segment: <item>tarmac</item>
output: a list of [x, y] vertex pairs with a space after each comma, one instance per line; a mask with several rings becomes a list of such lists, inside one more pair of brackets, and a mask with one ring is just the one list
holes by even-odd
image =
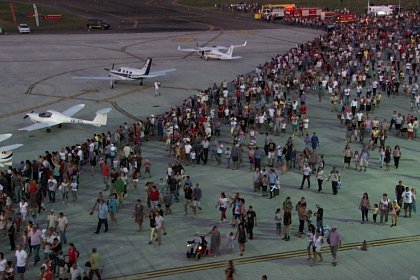
[[[227, 260], [233, 259], [237, 270], [235, 279], [260, 279], [263, 273], [270, 279], [408, 279], [413, 275], [420, 276], [418, 263], [419, 239], [418, 214], [409, 219], [400, 217], [397, 227], [381, 226], [368, 223], [360, 224], [359, 202], [363, 192], [368, 192], [372, 204], [379, 201], [383, 192], [387, 192], [392, 200], [395, 186], [400, 179], [407, 186], [418, 187], [418, 140], [410, 141], [390, 135], [386, 144], [401, 146], [402, 154], [400, 168], [386, 173], [377, 166], [377, 150], [371, 153], [371, 164], [366, 173], [342, 169], [345, 130], [341, 129], [335, 113], [331, 112], [327, 96], [320, 104], [314, 96], [308, 96], [308, 112], [310, 120], [310, 132], [315, 131], [320, 139], [319, 153], [323, 154], [327, 164], [326, 173], [335, 165], [340, 169], [343, 185], [337, 196], [333, 196], [328, 182], [324, 182], [324, 192], [316, 192], [316, 180], [312, 178], [312, 189], [298, 190], [302, 176], [297, 169], [280, 176], [281, 184], [280, 196], [270, 200], [252, 191], [252, 174], [247, 163], [239, 170], [231, 170], [211, 162], [206, 166], [186, 167], [187, 173], [203, 190], [203, 210], [196, 216], [183, 216], [183, 202], [173, 204], [173, 214], [165, 217], [167, 234], [158, 248], [147, 244], [149, 239], [148, 223], [146, 219], [143, 231], [139, 233], [131, 215], [135, 199], [144, 199], [143, 185], [147, 180], [140, 180], [138, 194], [130, 189], [128, 199], [117, 215], [119, 224], [110, 224], [110, 232], [94, 235], [98, 217], [88, 215], [97, 195], [103, 188], [100, 175], [90, 176], [88, 167], [82, 169], [79, 199], [76, 203], [62, 204], [60, 196], [55, 204], [47, 203], [47, 208], [65, 212], [70, 222], [66, 237], [81, 250], [80, 264], [86, 262], [91, 247], [97, 247], [102, 257], [104, 279], [223, 279]], [[83, 141], [94, 133], [113, 129], [124, 122], [132, 123], [135, 119], [164, 112], [172, 106], [180, 104], [184, 98], [224, 80], [230, 81], [238, 74], [249, 72], [275, 55], [319, 35], [321, 31], [288, 27], [278, 29], [220, 31], [200, 31], [147, 34], [97, 34], [4, 36], [1, 41], [0, 64], [2, 68], [0, 91], [0, 133], [13, 133], [14, 137], [0, 144], [23, 143], [23, 147], [15, 151], [15, 162], [26, 159], [34, 159], [45, 150], [54, 150]], [[232, 194], [239, 192], [257, 213], [258, 225], [255, 229], [255, 239], [248, 241], [244, 257], [240, 257], [237, 245], [231, 254], [224, 248], [220, 256], [195, 260], [186, 258], [186, 241], [191, 239], [196, 232], [207, 233], [219, 220], [219, 211], [215, 206], [221, 190]], [[324, 208], [324, 224], [337, 226], [343, 237], [343, 247], [338, 253], [338, 265], [333, 268], [328, 250], [324, 254], [324, 262], [310, 267], [305, 256], [307, 241], [297, 237], [297, 213], [292, 213], [292, 241], [286, 242], [275, 235], [274, 213], [282, 204], [286, 196], [290, 196], [294, 205], [304, 195], [307, 200], [309, 209], [315, 210], [316, 202]], [[22, 118], [27, 112], [51, 109], [60, 110], [83, 102], [87, 106], [75, 116], [86, 119], [92, 118], [99, 108], [112, 107], [108, 127], [75, 126], [65, 125], [61, 128], [53, 128], [50, 134], [42, 130], [29, 133], [16, 130], [30, 124]], [[152, 80], [145, 80], [143, 87], [129, 82], [117, 84], [113, 90], [103, 81], [74, 81], [71, 76], [102, 76], [107, 74], [102, 68], [122, 65], [141, 66], [148, 56], [153, 58], [152, 70], [174, 68], [178, 70], [158, 79], [162, 83], [161, 96], [153, 97]], [[195, 54], [177, 52], [178, 45], [188, 47], [196, 44], [215, 45], [237, 44], [248, 40], [248, 46], [234, 51], [243, 59], [231, 61], [203, 61]], [[143, 145], [143, 157], [152, 160], [152, 180], [157, 182], [165, 174], [167, 163], [173, 161], [166, 150], [164, 142], [150, 141]], [[390, 117], [393, 110], [408, 113], [409, 100], [399, 97], [389, 99], [384, 96], [380, 108], [373, 114], [381, 119]], [[34, 267], [31, 259], [27, 279], [36, 279], [39, 267]], [[7, 252], [6, 258], [11, 258], [6, 237], [1, 237], [0, 251]], [[229, 224], [219, 224], [223, 236], [234, 230]], [[370, 249], [365, 252], [355, 249], [366, 239]], [[284, 144], [288, 136], [274, 136], [276, 144]], [[303, 138], [295, 137], [298, 150], [304, 149]], [[225, 127], [222, 140], [230, 141]], [[40, 216], [40, 223], [45, 225], [46, 213]], [[257, 144], [263, 146], [263, 137], [259, 134]], [[353, 150], [360, 149], [360, 145], [352, 143]]]

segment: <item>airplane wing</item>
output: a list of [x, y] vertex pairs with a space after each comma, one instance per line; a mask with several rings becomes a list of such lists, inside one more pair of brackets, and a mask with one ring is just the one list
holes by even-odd
[[149, 74], [147, 75], [143, 75], [140, 77], [146, 78], [150, 78], [166, 75], [166, 74], [174, 71], [177, 69], [163, 69], [165, 70], [155, 71], [149, 72]]
[[4, 141], [10, 138], [11, 136], [12, 138], [12, 134], [8, 133], [9, 134], [0, 134], [0, 142]]
[[247, 41], [245, 41], [244, 44], [236, 45], [231, 45], [230, 47], [234, 48], [245, 47], [247, 45]]
[[110, 81], [127, 80], [131, 80], [128, 78], [123, 78], [115, 76], [75, 76], [71, 78], [75, 80], [105, 80]]
[[85, 104], [80, 104], [76, 105], [62, 112], [62, 114], [66, 116], [71, 117], [85, 107]]
[[0, 147], [0, 151], [10, 151], [18, 148], [24, 145], [22, 144], [14, 144], [12, 145], [4, 146]]
[[52, 126], [60, 124], [61, 123], [53, 122], [46, 122], [42, 123], [38, 123], [31, 125], [27, 127], [21, 128], [18, 130], [32, 131], [41, 129], [46, 128], [48, 128]]
[[178, 49], [179, 51], [194, 52], [204, 52], [213, 50], [228, 49], [228, 47], [220, 46], [205, 47], [187, 48], [182, 48], [179, 46], [178, 45]]

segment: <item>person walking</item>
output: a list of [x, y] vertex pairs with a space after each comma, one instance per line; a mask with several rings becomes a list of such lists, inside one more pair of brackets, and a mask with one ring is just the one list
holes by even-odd
[[[404, 192], [402, 194], [403, 202], [404, 202], [403, 206], [404, 212], [404, 217], [407, 218], [411, 218], [412, 211], [413, 205], [413, 194], [410, 189], [409, 187], [406, 187]], [[408, 217], [407, 215], [408, 212]]]
[[316, 173], [318, 185], [318, 191], [319, 193], [322, 189], [322, 186], [323, 182], [325, 179], [325, 173], [323, 169], [323, 167], [319, 166], [317, 170], [317, 175]]
[[10, 248], [11, 250], [15, 250], [16, 248], [15, 242], [16, 236], [16, 227], [12, 217], [8, 217], [7, 220], [5, 227], [6, 229], [9, 240]]
[[32, 251], [34, 255], [34, 264], [36, 265], [40, 260], [40, 258], [39, 253], [42, 242], [42, 236], [43, 236], [42, 232], [35, 223], [30, 230], [27, 235], [28, 239], [30, 239], [30, 244]]
[[290, 240], [290, 228], [292, 221], [291, 213], [293, 206], [289, 196], [287, 197], [285, 201], [283, 203], [283, 216], [284, 232], [284, 236], [283, 240], [288, 241]]
[[295, 209], [297, 211], [299, 220], [299, 228], [298, 237], [300, 238], [304, 233], [304, 226], [306, 218], [306, 210], [307, 204], [305, 198], [306, 197], [301, 197], [300, 201], [296, 204]]
[[211, 231], [205, 236], [210, 235], [210, 252], [215, 258], [219, 253], [219, 251], [221, 243], [221, 234], [217, 225], [215, 225]]
[[276, 224], [276, 232], [277, 236], [281, 236], [281, 230], [282, 220], [281, 209], [279, 208], [278, 207], [275, 213], [274, 219]]
[[316, 219], [316, 230], [321, 232], [322, 235], [324, 231], [323, 222], [323, 208], [318, 204], [316, 204], [317, 212], [315, 213]]
[[155, 91], [154, 96], [160, 96], [160, 89], [161, 85], [160, 82], [156, 81], [154, 83], [154, 89]]
[[363, 195], [359, 205], [359, 209], [361, 210], [362, 214], [362, 219], [361, 223], [363, 224], [366, 218], [367, 223], [369, 221], [368, 218], [368, 212], [370, 208], [370, 203], [369, 198], [367, 193], [365, 192]]
[[329, 243], [331, 254], [333, 258], [332, 263], [333, 266], [336, 266], [337, 262], [337, 254], [338, 246], [339, 248], [342, 244], [341, 236], [339, 232], [338, 233], [337, 228], [336, 226], [332, 226], [331, 229], [331, 231], [327, 240], [328, 244]]
[[245, 250], [245, 244], [247, 241], [247, 233], [243, 223], [239, 223], [238, 226], [234, 239], [237, 239], [238, 241], [240, 252], [240, 256], [243, 256], [243, 254]]
[[254, 226], [257, 226], [257, 217], [255, 211], [254, 211], [252, 206], [249, 206], [249, 208], [247, 211], [245, 215], [246, 222], [245, 224], [247, 231], [249, 235], [249, 239], [252, 240], [253, 238], [253, 230]]
[[337, 195], [338, 189], [337, 190], [338, 183], [340, 180], [340, 176], [339, 172], [335, 166], [334, 166], [328, 177], [327, 181], [329, 181], [331, 178], [331, 182], [332, 190], [334, 195]]
[[193, 210], [193, 214], [196, 215], [197, 213], [197, 209], [201, 211], [202, 210], [201, 205], [202, 191], [198, 183], [196, 183], [195, 187], [193, 190], [193, 202], [192, 206]]
[[234, 277], [233, 276], [235, 272], [235, 267], [234, 269], [233, 261], [231, 260], [228, 261], [228, 266], [226, 270], [225, 269], [226, 280], [234, 280]]
[[312, 248], [313, 252], [313, 256], [311, 264], [311, 266], [313, 266], [317, 260], [317, 257], [319, 257], [319, 261], [322, 262], [323, 260], [321, 253], [323, 242], [323, 237], [321, 231], [317, 230], [313, 238]]
[[67, 244], [66, 231], [68, 227], [69, 221], [68, 223], [68, 218], [65, 216], [63, 212], [60, 212], [57, 220], [58, 222], [58, 226], [57, 230], [59, 231], [60, 235], [60, 240], [63, 244]]
[[219, 199], [217, 204], [216, 204], [215, 208], [219, 207], [219, 210], [221, 214], [220, 218], [220, 222], [222, 223], [226, 222], [226, 212], [229, 205], [229, 201], [224, 192], [222, 192]]
[[22, 249], [21, 245], [16, 245], [16, 250], [15, 254], [16, 260], [16, 270], [19, 277], [19, 279], [24, 280], [24, 275], [26, 271], [28, 264], [28, 259], [27, 261], [28, 256], [25, 250]]
[[89, 280], [91, 280], [93, 279], [93, 275], [96, 275], [96, 278], [99, 280], [103, 279], [102, 278], [100, 271], [100, 255], [97, 251], [97, 248], [92, 248], [92, 252], [89, 258], [90, 266], [89, 276]]
[[302, 172], [303, 176], [301, 184], [300, 189], [303, 189], [303, 186], [306, 179], [308, 183], [308, 190], [310, 187], [310, 178], [312, 171], [312, 170], [308, 163], [305, 163]]
[[379, 203], [380, 215], [380, 224], [386, 223], [388, 222], [388, 218], [389, 212], [391, 206], [391, 202], [386, 193], [384, 193]]
[[142, 226], [144, 214], [144, 208], [142, 204], [140, 199], [137, 199], [136, 203], [134, 207], [133, 215], [135, 219], [135, 221], [138, 226], [138, 231], [140, 231], [142, 230]]
[[107, 232], [108, 230], [108, 223], [107, 219], [108, 211], [108, 207], [105, 203], [103, 199], [99, 199], [98, 212], [98, 223], [97, 228], [95, 233], [98, 234], [99, 234], [101, 228], [103, 223], [105, 226], [105, 231], [103, 232]]
[[397, 170], [399, 166], [399, 162], [401, 157], [401, 151], [399, 146], [397, 144], [394, 148], [393, 152], [392, 153], [394, 162], [394, 166]]
[[161, 244], [161, 238], [162, 234], [166, 234], [164, 232], [165, 225], [164, 224], [164, 218], [161, 216], [160, 211], [155, 211], [155, 216], [156, 230], [157, 238], [156, 236], [157, 241], [157, 245], [155, 246], [160, 246]]

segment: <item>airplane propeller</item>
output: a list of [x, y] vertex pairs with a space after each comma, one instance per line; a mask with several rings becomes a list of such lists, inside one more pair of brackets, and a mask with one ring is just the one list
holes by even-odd
[[[29, 117], [29, 114], [26, 114], [23, 119], [25, 119]], [[29, 112], [32, 113], [34, 113], [34, 111]]]

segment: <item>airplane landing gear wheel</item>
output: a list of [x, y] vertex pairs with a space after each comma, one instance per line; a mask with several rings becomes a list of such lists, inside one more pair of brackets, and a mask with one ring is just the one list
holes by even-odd
[[59, 123], [58, 128], [62, 128], [62, 124], [60, 124]]
[[143, 80], [140, 81], [140, 86], [143, 86]]
[[51, 128], [47, 128], [46, 131], [48, 133], [52, 132], [51, 131]]

